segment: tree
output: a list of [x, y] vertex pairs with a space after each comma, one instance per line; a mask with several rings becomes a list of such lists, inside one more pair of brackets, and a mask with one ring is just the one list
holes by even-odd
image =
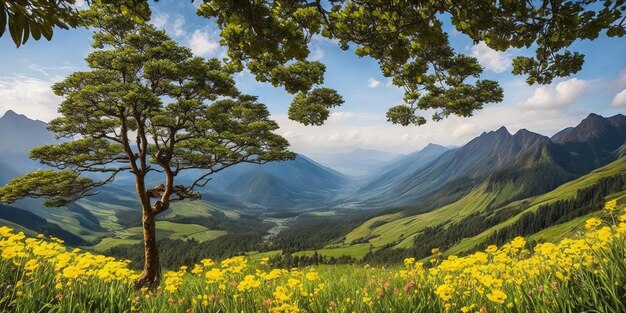
[[[79, 18], [79, 11], [75, 4], [76, 0], [0, 0], [0, 37], [2, 37], [8, 27], [9, 33], [16, 46], [18, 47], [27, 42], [31, 36], [34, 40], [39, 40], [42, 36], [48, 40], [51, 40], [55, 26], [62, 29], [76, 28], [80, 23]], [[150, 10], [146, 0], [93, 0], [87, 2], [106, 4], [110, 5], [110, 9], [132, 17], [135, 21], [141, 22], [150, 18]]]
[[[85, 20], [95, 27], [93, 50], [86, 58], [90, 70], [73, 74], [53, 86], [54, 93], [65, 98], [58, 109], [61, 117], [51, 121], [48, 128], [61, 137], [78, 139], [55, 145], [47, 145], [33, 149], [29, 156], [56, 170], [39, 170], [14, 179], [0, 190], [0, 201], [12, 202], [25, 197], [46, 197], [45, 205], [60, 206], [93, 193], [93, 189], [112, 181], [123, 172], [134, 175], [137, 195], [141, 205], [145, 253], [144, 273], [135, 282], [136, 286], [153, 287], [159, 283], [159, 261], [156, 240], [156, 216], [168, 209], [173, 201], [194, 200], [202, 197], [196, 189], [204, 186], [213, 174], [240, 162], [263, 163], [274, 160], [292, 159], [296, 156], [287, 150], [288, 141], [274, 132], [279, 126], [269, 118], [269, 112], [263, 104], [258, 103], [256, 97], [240, 94], [235, 85], [232, 72], [227, 71], [218, 60], [193, 57], [189, 49], [181, 47], [159, 30], [148, 24], [139, 25], [126, 16], [93, 9], [85, 14]], [[148, 173], [163, 182], [152, 189], [145, 186]], [[181, 172], [186, 172], [195, 179], [180, 179]]]
[[622, 0], [502, 0], [383, 1], [379, 0], [270, 0], [252, 1], [230, 0], [204, 0], [204, 4], [199, 7], [198, 14], [215, 21], [221, 30], [222, 44], [227, 46], [232, 67], [240, 70], [246, 67], [261, 81], [284, 86], [287, 91], [296, 95], [289, 111], [290, 118], [305, 124], [320, 124], [328, 114], [328, 109], [338, 104], [333, 96], [336, 91], [324, 89], [326, 97], [320, 98], [314, 85], [323, 83], [325, 68], [323, 64], [306, 60], [310, 53], [308, 46], [313, 36], [320, 36], [336, 41], [344, 51], [354, 44], [354, 52], [361, 57], [367, 56], [376, 59], [384, 76], [392, 78], [393, 84], [405, 90], [404, 104], [390, 108], [387, 115], [389, 121], [404, 125], [425, 123], [426, 119], [418, 111], [435, 110], [432, 119], [436, 121], [452, 114], [467, 117], [487, 104], [501, 101], [504, 93], [496, 81], [478, 79], [483, 71], [476, 59], [453, 51], [442, 25], [449, 23], [459, 32], [468, 36], [476, 43], [483, 42], [492, 49], [503, 51], [512, 48], [535, 48], [535, 57], [519, 56], [514, 59], [512, 73], [526, 76], [529, 84], [548, 84], [556, 77], [564, 77], [580, 71], [585, 56], [567, 49], [577, 40], [593, 40], [603, 33], [610, 37], [622, 37], [626, 32], [626, 2]]

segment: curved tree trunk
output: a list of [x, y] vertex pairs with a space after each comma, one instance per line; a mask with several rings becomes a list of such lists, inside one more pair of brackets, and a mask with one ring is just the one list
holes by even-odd
[[145, 287], [150, 288], [156, 288], [160, 282], [160, 268], [157, 243], [156, 240], [156, 225], [155, 216], [149, 209], [143, 209], [143, 228], [145, 251], [145, 260], [143, 274], [133, 282], [136, 288], [141, 288]]

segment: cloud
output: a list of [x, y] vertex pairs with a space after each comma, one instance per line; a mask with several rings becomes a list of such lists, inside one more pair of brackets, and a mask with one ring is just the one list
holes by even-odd
[[369, 88], [377, 88], [381, 83], [381, 82], [372, 77], [368, 79], [368, 84], [367, 84]]
[[323, 59], [325, 55], [325, 53], [323, 49], [318, 46], [317, 45], [313, 51], [312, 50], [308, 58], [308, 60], [313, 61], [319, 61]]
[[43, 80], [38, 78], [17, 75], [10, 77], [0, 77], [0, 111], [12, 110], [18, 113], [26, 115], [31, 118], [48, 121], [58, 116], [57, 107], [61, 102], [61, 98], [55, 95], [51, 88], [56, 79]]
[[575, 100], [586, 93], [589, 86], [587, 81], [574, 78], [559, 82], [555, 85], [543, 86], [537, 87], [530, 98], [520, 103], [520, 107], [531, 110], [559, 110], [571, 104]]
[[169, 15], [161, 12], [155, 12], [155, 13], [151, 19], [150, 22], [152, 24], [156, 27], [159, 28], [165, 28], [169, 18]]
[[218, 49], [219, 45], [217, 41], [211, 40], [208, 31], [199, 30], [195, 30], [189, 42], [190, 47], [193, 53], [200, 56], [204, 56], [210, 54], [214, 52]]
[[332, 112], [329, 117], [328, 122], [333, 123], [339, 123], [354, 117], [355, 114], [352, 112], [341, 111], [339, 112]]
[[472, 56], [478, 59], [479, 63], [487, 69], [492, 71], [496, 73], [500, 73], [508, 70], [511, 66], [512, 61], [510, 57], [505, 53], [497, 51], [489, 47], [482, 41], [479, 44], [475, 45], [471, 48]]
[[623, 90], [616, 94], [611, 103], [614, 106], [626, 106], [626, 89]]
[[185, 32], [183, 27], [185, 23], [185, 21], [184, 17], [180, 16], [175, 19], [173, 24], [172, 25], [172, 32], [174, 36], [179, 37], [185, 35]]
[[621, 88], [626, 87], [626, 68], [622, 69], [616, 78], [612, 81], [609, 84], [610, 87], [619, 88]]
[[152, 17], [150, 21], [155, 27], [165, 30], [170, 36], [177, 37], [184, 37], [188, 34], [184, 31], [185, 19], [183, 16], [179, 15], [176, 16], [172, 22], [170, 16], [170, 15], [166, 13], [162, 12], [155, 12]]
[[466, 137], [471, 135], [475, 135], [478, 131], [478, 127], [476, 124], [472, 123], [464, 123], [460, 125], [453, 131], [452, 136], [455, 138], [461, 138]]

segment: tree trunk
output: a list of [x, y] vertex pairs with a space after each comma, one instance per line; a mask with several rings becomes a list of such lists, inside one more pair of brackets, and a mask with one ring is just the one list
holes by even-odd
[[156, 239], [156, 225], [155, 216], [149, 209], [143, 208], [143, 229], [145, 249], [145, 260], [143, 274], [133, 282], [136, 288], [141, 288], [146, 287], [152, 289], [157, 287], [160, 282], [160, 268], [157, 244]]

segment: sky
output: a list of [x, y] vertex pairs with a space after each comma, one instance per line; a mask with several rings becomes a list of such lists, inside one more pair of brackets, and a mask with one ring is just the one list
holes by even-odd
[[[242, 92], [259, 96], [259, 100], [268, 106], [273, 118], [280, 126], [278, 132], [289, 140], [293, 151], [306, 154], [344, 152], [358, 147], [405, 154], [418, 150], [430, 143], [452, 146], [459, 146], [484, 132], [506, 126], [512, 134], [522, 128], [549, 136], [568, 126], [574, 126], [591, 112], [606, 116], [626, 112], [626, 39], [601, 37], [594, 41], [578, 41], [570, 48], [586, 55], [583, 70], [569, 77], [556, 79], [552, 84], [527, 86], [524, 76], [511, 75], [511, 59], [519, 55], [532, 55], [532, 51], [515, 49], [504, 52], [494, 51], [482, 43], [475, 45], [466, 36], [447, 26], [446, 30], [456, 51], [476, 57], [484, 68], [483, 79], [497, 80], [504, 89], [504, 99], [501, 103], [490, 104], [470, 118], [450, 117], [439, 122], [430, 121], [424, 126], [399, 126], [387, 122], [385, 114], [389, 107], [402, 103], [403, 92], [382, 75], [376, 61], [370, 58], [360, 58], [351, 51], [342, 51], [335, 42], [321, 37], [312, 38], [310, 59], [326, 64], [325, 86], [336, 89], [344, 98], [345, 103], [340, 107], [333, 109], [329, 119], [323, 126], [305, 126], [287, 119], [287, 111], [293, 97], [280, 88], [258, 82], [246, 71], [235, 75], [237, 86]], [[0, 115], [9, 110], [46, 122], [58, 116], [56, 111], [61, 99], [52, 93], [50, 86], [73, 72], [87, 69], [84, 59], [91, 50], [91, 31], [84, 29], [56, 30], [51, 41], [30, 41], [17, 49], [7, 34], [0, 38], [0, 54], [2, 58], [0, 69]], [[181, 44], [190, 48], [195, 55], [208, 58], [225, 56], [225, 48], [219, 45], [219, 32], [213, 21], [197, 16], [192, 1], [160, 1], [151, 5], [153, 12], [151, 22]], [[422, 112], [427, 118], [433, 112]]]

